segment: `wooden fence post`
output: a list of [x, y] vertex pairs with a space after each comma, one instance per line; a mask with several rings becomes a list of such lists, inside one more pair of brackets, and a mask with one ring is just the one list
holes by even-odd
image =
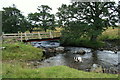
[[22, 41], [22, 37], [23, 39], [22, 35], [22, 31], [21, 34], [21, 43]]
[[21, 40], [19, 39], [20, 37], [20, 32], [18, 30], [18, 34], [17, 37], [18, 35], [17, 40]]
[[28, 40], [26, 32], [24, 33], [25, 37], [25, 40]]
[[50, 38], [53, 38], [52, 32], [50, 30]]
[[4, 32], [2, 32], [2, 39], [4, 42]]
[[41, 39], [42, 39], [40, 33], [38, 31], [38, 38]]

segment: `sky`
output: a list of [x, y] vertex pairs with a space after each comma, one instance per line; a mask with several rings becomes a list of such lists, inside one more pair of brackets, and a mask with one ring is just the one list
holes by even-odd
[[64, 3], [65, 4], [69, 4], [70, 2], [70, 0], [0, 0], [0, 9], [1, 11], [3, 7], [13, 6], [11, 5], [15, 4], [16, 6], [25, 16], [29, 13], [34, 12], [32, 13], [39, 11], [37, 10], [38, 6], [43, 5], [47, 5], [52, 8], [51, 14], [52, 12], [53, 14], [57, 12], [57, 8], [59, 7]]
[[[0, 0], [0, 11], [1, 11], [3, 7], [8, 7], [13, 5], [14, 3], [16, 5], [17, 9], [19, 9], [22, 13], [23, 15], [27, 16], [27, 14], [37, 12], [38, 11], [37, 8], [38, 6], [43, 5], [47, 5], [52, 8], [52, 9], [51, 13], [55, 14], [57, 12], [57, 8], [58, 8], [63, 4], [68, 4], [72, 1], [70, 0]], [[118, 2], [118, 0], [113, 0], [116, 2]]]

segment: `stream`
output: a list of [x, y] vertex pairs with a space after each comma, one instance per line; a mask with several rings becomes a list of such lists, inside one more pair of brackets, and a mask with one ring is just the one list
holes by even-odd
[[[50, 57], [40, 62], [40, 65], [36, 66], [39, 68], [44, 67], [56, 66], [63, 65], [73, 68], [80, 70], [89, 71], [90, 71], [91, 68], [93, 64], [97, 64], [102, 66], [102, 68], [109, 69], [107, 70], [117, 71], [117, 73], [120, 66], [120, 60], [118, 58], [120, 57], [117, 55], [120, 55], [120, 50], [119, 52], [118, 50], [116, 55], [113, 51], [107, 50], [99, 51], [101, 50], [92, 51], [92, 49], [91, 48], [75, 47], [66, 47], [64, 48], [70, 51], [64, 52], [60, 53], [62, 52], [57, 53], [57, 55]], [[83, 61], [82, 63], [80, 62], [75, 62], [73, 57], [79, 57], [79, 56], [81, 57]], [[86, 53], [84, 55], [76, 54], [73, 52], [78, 51], [80, 50], [84, 50]], [[50, 52], [49, 54], [51, 54]], [[57, 46], [58, 48], [58, 45]], [[110, 74], [110, 71], [109, 72]]]

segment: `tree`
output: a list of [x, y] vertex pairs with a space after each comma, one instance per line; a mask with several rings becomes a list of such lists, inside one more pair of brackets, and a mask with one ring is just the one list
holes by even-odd
[[26, 27], [25, 25], [26, 21], [24, 17], [21, 13], [20, 10], [17, 9], [15, 5], [11, 6], [13, 7], [3, 7], [3, 11], [4, 10], [2, 14], [2, 20], [3, 28], [2, 26], [3, 32], [8, 33], [15, 33], [19, 31], [21, 32], [25, 32], [27, 28]]
[[[95, 41], [99, 35], [109, 27], [113, 26], [114, 27], [116, 26], [116, 23], [118, 21], [116, 17], [117, 17], [117, 13], [115, 9], [115, 3], [114, 2], [74, 2], [71, 5], [68, 5], [68, 6], [64, 4], [58, 9], [59, 12], [57, 13], [57, 15], [59, 17], [60, 20], [59, 20], [60, 24], [62, 24], [64, 27], [65, 30], [64, 31], [67, 31], [66, 29], [68, 29], [69, 32], [69, 34], [70, 32], [73, 32], [74, 29], [73, 28], [77, 28], [77, 29], [75, 29], [74, 33], [78, 32], [76, 30], [78, 30], [79, 31], [79, 28], [81, 32], [78, 33], [83, 33], [83, 35], [86, 35], [90, 37], [90, 40], [92, 40]], [[81, 26], [81, 22], [82, 24], [85, 24], [84, 27]], [[81, 37], [82, 35], [79, 36], [77, 37]], [[71, 25], [71, 23], [73, 24]], [[71, 27], [73, 27], [72, 29]], [[73, 26], [74, 25], [74, 27]], [[75, 25], [77, 25], [75, 26]], [[66, 27], [68, 27], [66, 28]], [[81, 26], [81, 27], [80, 26]], [[76, 35], [76, 34], [75, 34]]]
[[52, 30], [50, 29], [54, 30], [56, 25], [55, 17], [54, 14], [50, 14], [50, 10], [52, 10], [49, 6], [45, 5], [40, 5], [42, 6], [38, 6], [38, 8], [37, 8], [39, 12], [32, 13], [28, 14], [28, 20], [31, 25], [31, 27], [29, 27], [30, 32], [32, 32], [34, 28], [41, 28], [45, 31], [47, 31], [47, 29], [48, 29]]
[[119, 22], [120, 24], [120, 0], [118, 3], [117, 9]]
[[[54, 25], [55, 23], [55, 18], [53, 14], [50, 14], [50, 11], [53, 9], [46, 5], [40, 5], [42, 6], [38, 6], [38, 8], [37, 8], [40, 13], [39, 14], [39, 18], [38, 16], [40, 24], [40, 26], [44, 29], [45, 33], [48, 28], [49, 30], [49, 27]], [[53, 28], [52, 26], [51, 28]]]
[[39, 23], [38, 25], [39, 19], [39, 13], [32, 13], [28, 14], [29, 27], [29, 29], [27, 29], [31, 32], [30, 33], [32, 32], [34, 28], [39, 27]]

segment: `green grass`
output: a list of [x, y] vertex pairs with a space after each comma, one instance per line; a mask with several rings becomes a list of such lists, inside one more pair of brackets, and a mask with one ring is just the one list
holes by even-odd
[[2, 53], [2, 59], [5, 60], [22, 60], [20, 59], [25, 60], [32, 60], [41, 59], [43, 54], [42, 53], [42, 49], [40, 49], [33, 47], [32, 46], [27, 44], [28, 45], [22, 44], [24, 43], [20, 43], [16, 42], [18, 43], [3, 43], [3, 46], [7, 48], [3, 50]]
[[19, 64], [13, 65], [6, 63], [4, 64], [3, 65], [3, 78], [117, 78], [118, 76], [119, 75], [109, 74], [97, 73], [89, 72], [79, 71], [75, 69], [67, 67], [68, 66], [57, 66], [42, 68], [33, 69], [25, 67], [24, 68]]

